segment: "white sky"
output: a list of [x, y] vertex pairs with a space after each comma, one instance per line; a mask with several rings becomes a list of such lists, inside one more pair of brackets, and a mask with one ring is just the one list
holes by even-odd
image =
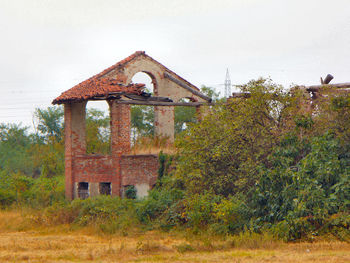
[[273, 81], [288, 87], [293, 83], [306, 85], [319, 84], [319, 77], [331, 73], [335, 78], [332, 82], [350, 82], [350, 0], [230, 0], [170, 0], [40, 0], [0, 0], [0, 122], [21, 122], [25, 125], [32, 126], [32, 115], [36, 107], [48, 107], [52, 100], [62, 92], [119, 61], [138, 50], [142, 50], [192, 83], [198, 86], [203, 84], [217, 88], [222, 94], [226, 70], [229, 67], [232, 84], [242, 84], [259, 77], [271, 77]]

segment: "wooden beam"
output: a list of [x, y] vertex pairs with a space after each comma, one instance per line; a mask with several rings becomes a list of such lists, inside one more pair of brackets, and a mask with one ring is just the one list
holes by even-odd
[[209, 106], [214, 105], [213, 103], [199, 102], [170, 102], [152, 101], [145, 101], [127, 100], [115, 100], [115, 103], [120, 104], [125, 104], [140, 105], [159, 106], [188, 106], [192, 107], [203, 106]]
[[247, 98], [251, 96], [250, 93], [246, 92], [233, 92], [231, 98]]
[[150, 97], [143, 96], [132, 94], [125, 94], [124, 96], [128, 98], [133, 100], [144, 101], [154, 101], [169, 102], [173, 102], [170, 98], [166, 97], [162, 97], [154, 96], [156, 97], [148, 96]]
[[193, 94], [209, 102], [213, 101], [212, 100], [211, 98], [196, 90], [190, 87], [190, 86], [169, 74], [170, 73], [164, 72], [164, 77], [170, 80], [180, 86], [191, 92]]
[[339, 89], [344, 88], [350, 88], [350, 82], [345, 83], [332, 84], [324, 85], [317, 85], [307, 86], [306, 89], [307, 91], [312, 92], [317, 92], [323, 89], [324, 88], [335, 88]]

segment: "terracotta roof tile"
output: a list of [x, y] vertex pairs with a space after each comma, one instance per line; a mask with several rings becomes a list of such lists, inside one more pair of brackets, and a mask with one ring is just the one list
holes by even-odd
[[111, 93], [117, 92], [129, 94], [134, 94], [141, 95], [142, 92], [146, 84], [131, 84], [126, 86], [122, 84], [117, 80], [113, 79], [98, 79], [97, 77], [93, 77], [83, 82], [64, 92], [51, 103], [56, 104], [61, 104], [66, 102], [75, 101], [75, 102], [84, 101], [90, 99], [94, 97], [105, 96]]
[[105, 77], [108, 73], [118, 68], [122, 68], [131, 61], [136, 58], [140, 56], [144, 56], [158, 64], [165, 69], [164, 70], [173, 75], [177, 78], [185, 82], [189, 85], [198, 90], [199, 89], [170, 70], [160, 63], [149, 56], [145, 54], [145, 51], [137, 51], [128, 57], [122, 60], [110, 67], [97, 74], [86, 80], [78, 84], [72, 88], [64, 92], [51, 103], [56, 104], [61, 104], [67, 102], [74, 102], [83, 101], [99, 96], [105, 96], [112, 92], [119, 92], [129, 94], [135, 94], [140, 95], [142, 92], [145, 86], [144, 84], [134, 84], [124, 85], [122, 81]]

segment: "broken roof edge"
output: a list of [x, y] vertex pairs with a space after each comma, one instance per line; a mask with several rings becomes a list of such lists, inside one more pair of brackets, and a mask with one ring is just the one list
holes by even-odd
[[[108, 96], [114, 94], [134, 94], [138, 95], [142, 94], [144, 87], [145, 89], [145, 84], [140, 83], [125, 85], [117, 83], [118, 84], [111, 84], [101, 81], [93, 79], [88, 79], [83, 85], [79, 84], [68, 90], [64, 92], [59, 96], [51, 102], [53, 105], [66, 103], [87, 101], [92, 99], [98, 97]], [[79, 92], [81, 89], [85, 89], [86, 93]], [[108, 79], [103, 80], [108, 81]], [[109, 80], [110, 81], [114, 80]]]
[[309, 92], [316, 92], [325, 91], [330, 89], [335, 88], [334, 91], [349, 91], [350, 89], [350, 82], [347, 82], [343, 83], [326, 84], [314, 85], [309, 85], [311, 86], [303, 85], [297, 85], [291, 88], [294, 89], [303, 89]]
[[[63, 92], [56, 98], [52, 102], [52, 104], [59, 104], [66, 103], [72, 101], [79, 102], [87, 100], [90, 98], [101, 95], [107, 95], [106, 90], [103, 91], [102, 94], [98, 92], [91, 94], [92, 90], [85, 90], [87, 89], [91, 89], [95, 88], [90, 86], [92, 82], [103, 82], [103, 79], [106, 81], [113, 81], [118, 82], [118, 79], [102, 78], [106, 75], [116, 69], [121, 68], [125, 66], [139, 56], [143, 56], [148, 59], [157, 64], [166, 72], [172, 75], [177, 79], [182, 82], [186, 84], [196, 91], [200, 92], [200, 89], [174, 72], [159, 62], [148, 55], [147, 55], [145, 51], [137, 51], [132, 54], [124, 59], [111, 66], [87, 79], [81, 82], [69, 89]], [[126, 87], [139, 84], [129, 83], [131, 84], [124, 86]], [[124, 85], [121, 80], [119, 83], [120, 87]], [[132, 92], [129, 94], [137, 94], [140, 92]], [[89, 94], [85, 95], [84, 96], [83, 91]], [[73, 94], [78, 93], [80, 94]], [[99, 89], [99, 87], [96, 88]]]

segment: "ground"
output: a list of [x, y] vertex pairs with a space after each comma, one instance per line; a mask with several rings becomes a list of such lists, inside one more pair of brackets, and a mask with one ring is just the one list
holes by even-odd
[[89, 228], [75, 229], [68, 225], [33, 228], [29, 228], [18, 212], [0, 212], [0, 262], [243, 262], [350, 262], [350, 244], [337, 241], [320, 241], [312, 243], [303, 242], [297, 243], [288, 243], [267, 241], [263, 244], [250, 241], [233, 244], [232, 240], [220, 240], [208, 237], [198, 239], [179, 234], [150, 231], [142, 233], [107, 235], [101, 235]]

